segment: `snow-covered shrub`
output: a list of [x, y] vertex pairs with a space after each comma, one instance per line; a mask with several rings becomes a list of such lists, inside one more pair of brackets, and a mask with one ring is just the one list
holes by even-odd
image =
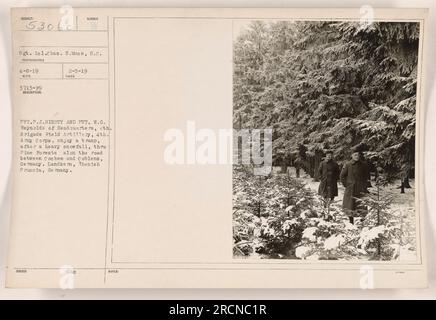
[[[312, 191], [308, 189], [300, 182], [285, 175], [273, 175], [265, 177], [254, 176], [250, 167], [239, 166], [234, 168], [234, 193], [233, 206], [234, 212], [233, 219], [234, 223], [233, 227], [235, 254], [243, 254], [248, 255], [254, 252], [275, 257], [287, 257], [294, 254], [294, 247], [300, 242], [307, 218], [317, 216], [315, 205], [316, 199]], [[247, 246], [248, 242], [252, 247]]]
[[347, 260], [357, 259], [370, 260], [390, 260], [394, 259], [413, 260], [415, 251], [414, 243], [407, 239], [413, 239], [404, 226], [402, 214], [398, 215], [392, 208], [392, 195], [385, 191], [381, 197], [382, 178], [379, 177], [368, 195], [358, 200], [369, 209], [364, 219], [356, 219], [355, 224], [351, 224], [338, 203], [333, 203], [326, 209], [315, 192], [305, 187], [301, 181], [279, 174], [260, 178], [252, 174], [252, 168], [242, 166], [234, 170], [233, 228], [234, 254], [238, 256], [257, 256], [271, 258], [292, 258], [316, 260], [330, 260], [334, 259]]
[[341, 259], [349, 259], [359, 254], [355, 245], [360, 230], [355, 226], [340, 219], [336, 221], [326, 221], [321, 218], [311, 218], [306, 223], [306, 228], [303, 232], [302, 239], [296, 250], [296, 257], [302, 259], [330, 260]]
[[294, 218], [290, 219], [286, 214], [276, 214], [276, 215], [268, 218], [264, 218], [261, 226], [258, 230], [258, 238], [257, 247], [255, 248], [256, 252], [281, 257], [278, 255], [288, 256], [293, 254], [294, 247], [301, 240], [304, 222], [301, 218]]

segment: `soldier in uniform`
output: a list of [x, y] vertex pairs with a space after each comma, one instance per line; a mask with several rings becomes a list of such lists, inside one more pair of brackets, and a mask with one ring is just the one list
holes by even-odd
[[356, 200], [363, 197], [368, 191], [368, 186], [370, 186], [370, 175], [368, 165], [363, 161], [359, 150], [352, 153], [352, 159], [345, 164], [340, 175], [340, 179], [345, 188], [343, 203], [343, 208], [345, 212], [349, 217], [350, 223], [354, 223], [354, 217], [358, 216], [363, 217], [367, 214], [367, 208], [362, 205]]
[[320, 164], [318, 170], [318, 177], [320, 178], [320, 182], [318, 190], [318, 194], [322, 196], [325, 200], [326, 208], [330, 202], [334, 200], [334, 197], [338, 195], [338, 188], [337, 183], [339, 179], [339, 166], [333, 159], [333, 153], [327, 150], [325, 158]]

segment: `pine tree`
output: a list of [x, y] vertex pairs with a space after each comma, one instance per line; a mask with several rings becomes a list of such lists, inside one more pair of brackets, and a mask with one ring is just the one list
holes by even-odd
[[321, 153], [326, 148], [332, 149], [339, 160], [348, 159], [351, 148], [357, 144], [365, 145], [368, 161], [379, 161], [386, 171], [397, 177], [413, 171], [414, 157], [416, 86], [416, 73], [419, 32], [418, 23], [379, 22], [363, 27], [359, 23], [341, 22], [281, 22], [268, 23], [254, 22], [235, 42], [234, 107], [235, 129], [242, 125], [246, 128], [274, 128], [273, 157], [279, 158], [289, 154], [297, 157], [301, 143], [307, 147], [307, 171], [313, 174]]

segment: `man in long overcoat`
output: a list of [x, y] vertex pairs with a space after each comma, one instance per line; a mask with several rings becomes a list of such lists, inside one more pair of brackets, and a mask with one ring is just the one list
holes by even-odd
[[326, 200], [326, 204], [334, 199], [334, 197], [338, 195], [338, 188], [337, 183], [339, 179], [339, 174], [340, 172], [338, 164], [333, 160], [332, 152], [327, 152], [324, 160], [320, 164], [318, 171], [318, 177], [320, 178], [320, 182], [318, 190], [318, 194], [322, 196]]
[[368, 165], [362, 160], [359, 152], [354, 152], [352, 155], [352, 159], [344, 165], [340, 175], [340, 179], [345, 188], [343, 203], [343, 208], [345, 212], [349, 217], [351, 223], [354, 223], [354, 217], [359, 216], [365, 216], [367, 213], [367, 208], [359, 203], [356, 199], [362, 198], [368, 191], [370, 176]]

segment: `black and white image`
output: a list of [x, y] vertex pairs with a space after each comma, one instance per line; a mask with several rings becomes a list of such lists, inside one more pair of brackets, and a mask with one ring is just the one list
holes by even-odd
[[[420, 22], [354, 21], [316, 21], [240, 20], [234, 22], [233, 65], [233, 125], [235, 132], [239, 130], [272, 129], [272, 166], [268, 174], [256, 174], [257, 163], [234, 163], [233, 168], [233, 258], [238, 259], [282, 259], [364, 261], [417, 261], [419, 254], [417, 239], [418, 216], [415, 211], [416, 177], [415, 141], [417, 134], [417, 81], [419, 74]], [[238, 148], [251, 148], [240, 139]]]

